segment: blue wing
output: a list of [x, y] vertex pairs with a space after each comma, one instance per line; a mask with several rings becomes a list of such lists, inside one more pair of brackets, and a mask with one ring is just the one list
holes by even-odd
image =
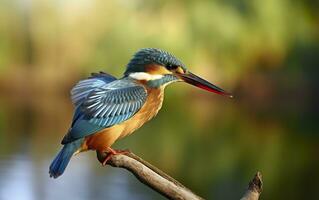
[[133, 116], [144, 104], [147, 97], [147, 93], [144, 87], [131, 81], [127, 78], [117, 80], [97, 86], [92, 87], [90, 91], [86, 95], [81, 96], [81, 100], [75, 101], [76, 109], [72, 126], [62, 142], [64, 144], [97, 132], [103, 129], [122, 122]]
[[107, 74], [103, 72], [98, 72], [100, 73], [94, 73], [90, 74], [93, 75], [87, 79], [82, 80], [79, 82], [72, 88], [71, 93], [71, 98], [74, 105], [77, 106], [81, 104], [91, 91], [93, 91], [95, 88], [100, 87], [104, 85], [113, 81], [117, 80], [116, 78], [111, 75]]

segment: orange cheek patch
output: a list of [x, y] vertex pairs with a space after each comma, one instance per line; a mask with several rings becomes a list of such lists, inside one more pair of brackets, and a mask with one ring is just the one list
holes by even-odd
[[146, 71], [147, 73], [155, 75], [155, 74], [158, 75], [170, 74], [171, 72], [164, 67], [164, 66], [156, 64], [151, 64], [146, 66]]

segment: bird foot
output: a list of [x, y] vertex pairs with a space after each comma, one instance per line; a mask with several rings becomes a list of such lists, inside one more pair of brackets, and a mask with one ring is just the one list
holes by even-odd
[[123, 155], [130, 153], [130, 151], [128, 150], [115, 150], [109, 147], [107, 149], [107, 154], [105, 158], [102, 163], [103, 166], [107, 165], [106, 164], [112, 157], [114, 155], [125, 154]]

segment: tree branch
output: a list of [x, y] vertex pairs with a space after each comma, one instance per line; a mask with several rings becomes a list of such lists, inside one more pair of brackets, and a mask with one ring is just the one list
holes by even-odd
[[244, 195], [240, 200], [258, 200], [260, 195], [262, 191], [263, 184], [262, 179], [262, 174], [259, 172], [258, 171], [252, 180], [251, 180], [247, 189]]
[[[106, 164], [114, 167], [123, 168], [129, 171], [134, 174], [137, 179], [151, 188], [169, 199], [178, 200], [203, 200], [203, 198], [195, 194], [190, 190], [180, 183], [162, 171], [131, 152], [123, 154], [117, 154], [110, 157]], [[258, 172], [255, 177], [250, 183], [248, 188], [244, 196], [241, 200], [258, 200], [261, 189], [262, 184], [261, 179], [261, 174]], [[106, 153], [97, 153], [97, 158], [102, 164], [108, 154]], [[257, 198], [250, 198], [255, 197]]]
[[[107, 164], [115, 167], [124, 168], [133, 173], [137, 179], [138, 179], [142, 182], [161, 194], [170, 199], [179, 200], [186, 200], [190, 199], [195, 200], [200, 200], [204, 199], [195, 194], [180, 183], [171, 177], [149, 163], [134, 154], [130, 152], [131, 153], [113, 155], [108, 161]], [[97, 156], [100, 162], [102, 163], [106, 157], [107, 153], [98, 153]]]

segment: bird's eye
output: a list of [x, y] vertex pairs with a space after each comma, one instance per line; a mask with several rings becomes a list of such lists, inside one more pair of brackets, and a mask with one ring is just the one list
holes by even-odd
[[175, 65], [167, 65], [166, 68], [167, 69], [172, 72], [182, 74], [186, 73], [185, 72], [185, 71], [181, 66]]
[[178, 66], [176, 65], [168, 65], [165, 67], [169, 70], [174, 70], [178, 68]]

